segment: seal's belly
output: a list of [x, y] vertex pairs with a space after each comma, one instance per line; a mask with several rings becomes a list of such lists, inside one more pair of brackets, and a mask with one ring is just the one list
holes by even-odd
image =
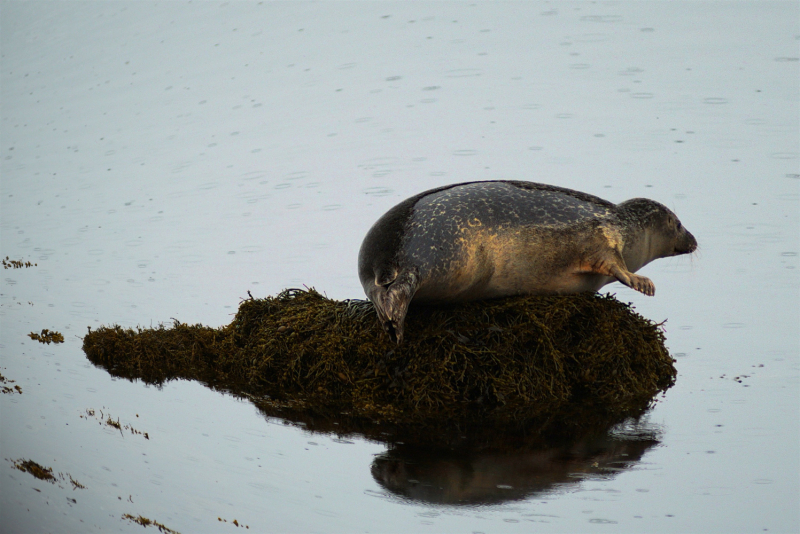
[[412, 262], [420, 268], [421, 282], [414, 297], [418, 302], [443, 302], [476, 300], [526, 294], [566, 294], [597, 290], [614, 279], [602, 275], [580, 272], [583, 243], [568, 239], [569, 233], [563, 229], [523, 228], [505, 231], [471, 231], [453, 239], [449, 247], [427, 247], [423, 250], [407, 250]]

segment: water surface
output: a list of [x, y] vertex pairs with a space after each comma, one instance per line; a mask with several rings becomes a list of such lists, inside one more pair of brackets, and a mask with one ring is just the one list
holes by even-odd
[[[234, 519], [255, 532], [705, 532], [797, 532], [800, 489], [800, 333], [798, 109], [798, 6], [796, 2], [403, 3], [204, 2], [24, 3], [1, 3], [1, 256], [37, 265], [3, 270], [0, 297], [0, 374], [23, 391], [0, 394], [0, 503], [5, 531], [140, 531], [122, 514], [143, 515], [182, 533], [235, 530]], [[643, 195], [673, 208], [701, 244], [697, 255], [656, 261], [641, 271], [657, 284], [652, 299], [615, 284], [607, 287], [648, 318], [663, 321], [680, 376], [643, 420], [570, 445], [502, 454], [395, 446], [322, 426], [265, 415], [251, 404], [193, 382], [173, 381], [159, 388], [115, 378], [88, 363], [80, 347], [85, 328], [108, 324], [152, 326], [172, 319], [215, 326], [229, 323], [241, 297], [274, 295], [285, 287], [313, 286], [333, 298], [363, 297], [356, 273], [357, 248], [370, 225], [393, 204], [423, 189], [460, 181], [501, 178], [540, 181], [584, 191], [616, 202]], [[26, 457], [71, 476], [86, 488], [52, 485], [14, 469], [10, 461]], [[63, 333], [65, 344], [41, 345], [26, 336], [46, 328]], [[108, 415], [123, 429], [105, 425]]]

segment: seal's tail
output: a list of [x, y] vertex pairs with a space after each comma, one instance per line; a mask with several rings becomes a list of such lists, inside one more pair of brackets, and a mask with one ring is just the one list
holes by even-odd
[[409, 305], [416, 291], [418, 283], [418, 277], [415, 272], [403, 271], [392, 281], [382, 285], [375, 283], [374, 287], [368, 292], [368, 296], [374, 305], [379, 321], [392, 340], [398, 344], [402, 342], [404, 330], [404, 323]]

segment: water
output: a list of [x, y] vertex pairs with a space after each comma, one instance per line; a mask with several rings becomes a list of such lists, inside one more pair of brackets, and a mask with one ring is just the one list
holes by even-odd
[[[230, 531], [234, 520], [255, 532], [518, 532], [709, 532], [798, 531], [800, 327], [798, 115], [798, 5], [792, 2], [412, 3], [96, 3], [2, 2], [1, 257], [37, 263], [35, 267], [3, 270], [0, 300], [0, 373], [23, 393], [0, 394], [0, 504], [4, 531], [139, 531], [123, 514], [143, 515], [180, 532]], [[80, 347], [87, 325], [151, 326], [177, 318], [186, 323], [227, 324], [248, 290], [259, 297], [306, 284], [337, 298], [361, 297], [355, 256], [365, 231], [387, 208], [416, 192], [442, 184], [496, 178], [525, 179], [571, 187], [615, 201], [643, 195], [669, 205], [698, 239], [701, 251], [692, 258], [661, 259], [641, 271], [657, 284], [654, 299], [615, 284], [608, 287], [649, 319], [666, 322], [668, 345], [677, 361], [678, 381], [639, 424], [573, 447], [500, 455], [433, 451], [305, 428], [300, 422], [265, 416], [252, 405], [192, 382], [170, 382], [160, 389], [113, 378], [87, 361]], [[67, 478], [54, 486], [14, 469], [11, 460], [29, 458], [79, 481], [86, 489], [73, 489]], [[45, 328], [65, 334], [65, 344], [41, 345], [26, 336]], [[109, 414], [123, 430], [103, 424]]]

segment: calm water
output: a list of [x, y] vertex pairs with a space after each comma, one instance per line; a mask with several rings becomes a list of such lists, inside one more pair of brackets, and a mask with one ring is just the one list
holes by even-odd
[[[244, 524], [255, 532], [796, 532], [800, 527], [800, 277], [797, 272], [800, 231], [798, 6], [797, 2], [403, 3], [200, 2], [28, 3], [1, 2], [1, 256], [38, 265], [3, 271], [0, 298], [0, 374], [23, 391], [0, 395], [0, 511], [3, 532], [140, 531], [122, 515], [146, 516], [180, 532], [229, 532]], [[677, 360], [678, 380], [643, 421], [565, 447], [509, 453], [450, 452], [304, 428], [302, 423], [263, 415], [252, 404], [184, 380], [157, 388], [113, 378], [87, 361], [80, 346], [88, 325], [152, 326], [172, 319], [215, 326], [229, 323], [241, 297], [273, 295], [286, 287], [313, 286], [334, 298], [363, 297], [356, 275], [356, 252], [366, 230], [386, 209], [415, 192], [446, 183], [501, 178], [541, 181], [578, 189], [615, 201], [643, 195], [672, 207], [701, 243], [698, 255], [657, 261], [641, 271], [658, 286], [652, 299], [615, 284], [608, 288], [654, 321], [666, 320], [668, 346]], [[29, 458], [85, 485], [49, 484], [14, 469], [10, 460]], [[46, 328], [64, 333], [65, 344], [41, 345], [26, 336]], [[109, 415], [123, 427], [122, 432], [101, 423]]]

